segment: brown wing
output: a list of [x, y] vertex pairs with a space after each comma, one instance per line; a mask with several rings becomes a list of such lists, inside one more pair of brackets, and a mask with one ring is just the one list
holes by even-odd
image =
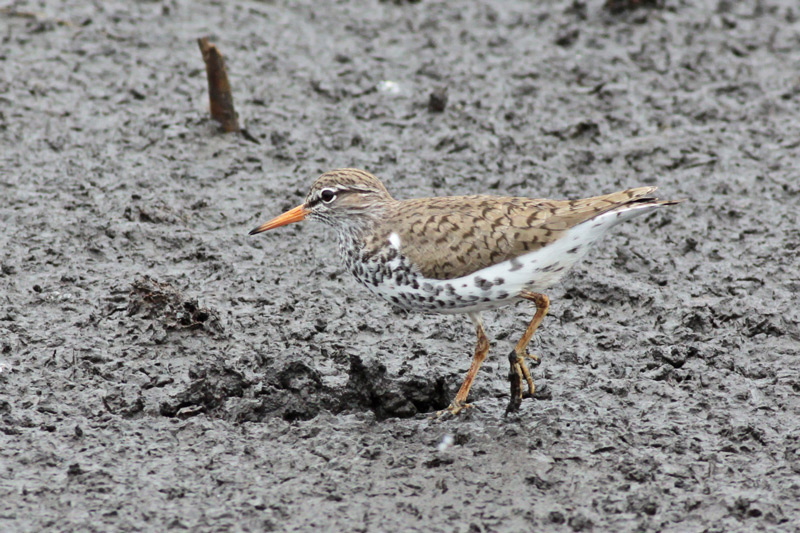
[[571, 201], [561, 201], [512, 197], [480, 196], [449, 197], [409, 200], [397, 203], [397, 209], [387, 219], [369, 247], [385, 243], [390, 233], [395, 232], [401, 237], [401, 252], [417, 265], [426, 277], [444, 279], [459, 277], [538, 249], [558, 239], [570, 228], [603, 213], [641, 198], [653, 191], [656, 187], [642, 187], [596, 197]]

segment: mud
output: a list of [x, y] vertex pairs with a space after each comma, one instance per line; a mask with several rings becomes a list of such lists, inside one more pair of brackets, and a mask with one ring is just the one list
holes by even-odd
[[[800, 11], [792, 1], [604, 2], [340, 2], [71, 2], [10, 3], [0, 14], [0, 222], [0, 529], [7, 531], [223, 530], [494, 531], [794, 531], [800, 528], [800, 402], [799, 253]], [[466, 318], [397, 314], [356, 285], [337, 259], [333, 234], [307, 223], [248, 238], [251, 227], [299, 203], [316, 175], [341, 165], [370, 169], [398, 198], [483, 192], [557, 198], [585, 196], [656, 183], [663, 197], [689, 201], [619, 227], [550, 294], [552, 307], [534, 343], [543, 363], [533, 371], [539, 392], [514, 416], [503, 416], [508, 394], [506, 354], [534, 312], [527, 304], [485, 315], [493, 349], [471, 393], [475, 408], [455, 420], [431, 421], [428, 414], [448, 404], [469, 365], [474, 333]], [[208, 35], [226, 57], [239, 118], [253, 139], [221, 134], [208, 117], [206, 79], [195, 39]]]

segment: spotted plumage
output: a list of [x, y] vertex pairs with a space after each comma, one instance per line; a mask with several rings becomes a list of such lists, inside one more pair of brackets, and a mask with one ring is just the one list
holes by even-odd
[[309, 217], [333, 227], [338, 237], [340, 254], [354, 277], [371, 291], [396, 307], [410, 311], [468, 314], [476, 325], [479, 341], [472, 367], [449, 411], [455, 413], [464, 408], [469, 388], [488, 347], [479, 313], [521, 299], [533, 300], [537, 306], [537, 313], [511, 357], [512, 399], [508, 409], [517, 409], [522, 395], [522, 379], [527, 381], [530, 395], [534, 388], [525, 360], [528, 341], [546, 312], [550, 302], [541, 292], [556, 283], [608, 229], [625, 220], [677, 202], [659, 200], [652, 196], [656, 187], [641, 187], [586, 199], [566, 201], [481, 195], [395, 200], [379, 180], [367, 172], [356, 169], [341, 169], [322, 174], [313, 185], [303, 204], [252, 231], [257, 233]]

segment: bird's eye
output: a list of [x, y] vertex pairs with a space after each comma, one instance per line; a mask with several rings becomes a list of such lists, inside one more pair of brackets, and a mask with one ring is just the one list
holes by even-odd
[[320, 197], [323, 202], [327, 204], [331, 203], [336, 197], [336, 192], [332, 189], [325, 189], [320, 192]]

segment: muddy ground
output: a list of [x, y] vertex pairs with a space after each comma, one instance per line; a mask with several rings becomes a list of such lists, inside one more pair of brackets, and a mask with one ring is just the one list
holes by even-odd
[[[800, 9], [793, 0], [665, 2], [609, 11], [600, 0], [536, 2], [246, 2], [10, 1], [0, 14], [0, 500], [0, 529], [5, 531], [224, 530], [483, 531], [794, 531], [800, 528], [800, 274], [800, 179]], [[468, 367], [474, 338], [467, 318], [399, 314], [355, 284], [338, 259], [332, 233], [307, 223], [248, 238], [247, 230], [301, 201], [317, 174], [341, 166], [359, 166], [379, 175], [397, 198], [482, 192], [556, 198], [586, 196], [655, 183], [664, 197], [690, 201], [618, 227], [551, 294], [552, 308], [534, 342], [543, 362], [533, 373], [540, 392], [515, 416], [503, 417], [508, 395], [506, 354], [533, 314], [528, 304], [485, 314], [493, 350], [472, 391], [475, 408], [455, 420], [430, 421], [427, 414], [448, 404]], [[205, 73], [196, 38], [208, 35], [226, 55], [240, 118], [254, 140], [219, 133], [208, 117]], [[429, 95], [446, 86], [449, 98], [443, 113], [429, 109]]]

